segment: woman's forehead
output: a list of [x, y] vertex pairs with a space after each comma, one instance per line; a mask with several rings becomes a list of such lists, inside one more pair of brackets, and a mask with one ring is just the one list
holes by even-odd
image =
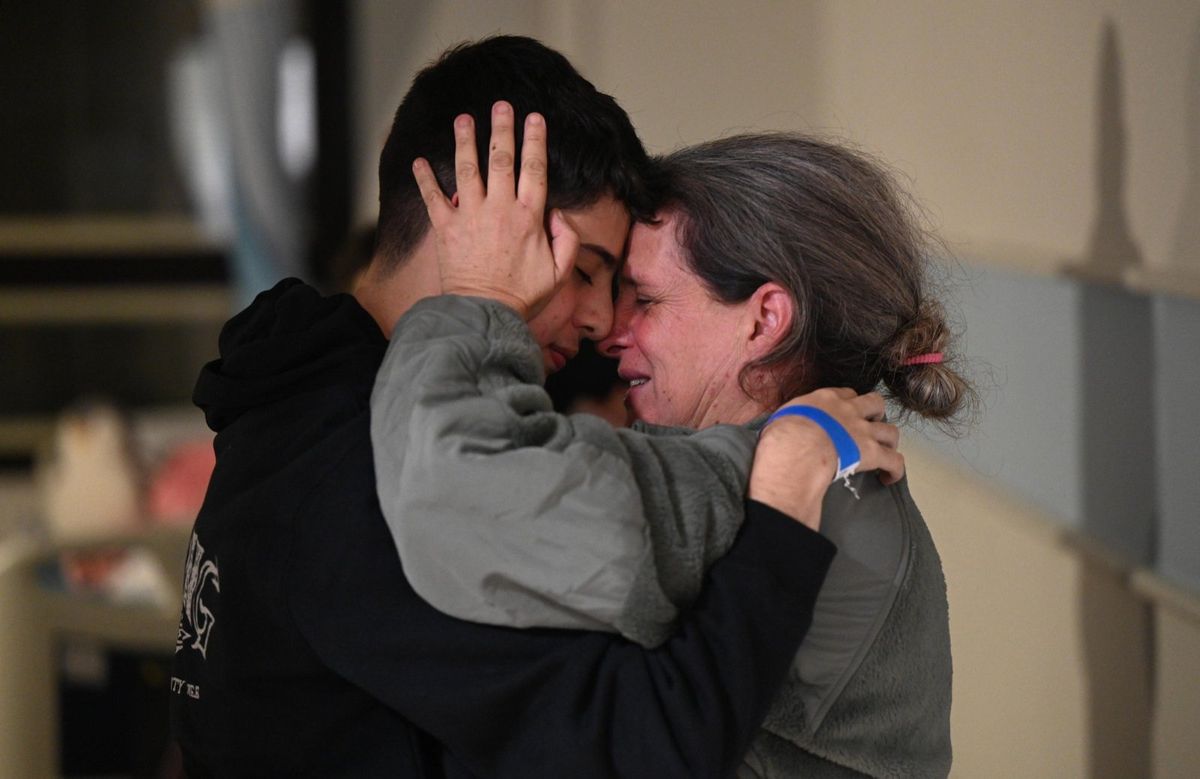
[[683, 249], [677, 239], [677, 218], [672, 214], [667, 214], [655, 224], [637, 223], [632, 228], [628, 255], [622, 274], [622, 279], [635, 284], [651, 284], [681, 272], [688, 272], [683, 259]]

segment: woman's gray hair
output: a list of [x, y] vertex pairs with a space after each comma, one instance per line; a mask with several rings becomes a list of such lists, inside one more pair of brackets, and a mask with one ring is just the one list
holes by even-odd
[[[884, 383], [888, 393], [905, 409], [937, 420], [948, 420], [974, 398], [969, 385], [952, 367], [951, 338], [940, 304], [926, 294], [925, 270], [928, 239], [906, 197], [881, 165], [848, 148], [798, 134], [739, 135], [680, 150], [659, 159], [668, 197], [663, 211], [679, 215], [677, 238], [691, 267], [717, 299], [730, 303], [745, 301], [768, 280], [780, 284], [792, 295], [796, 310], [790, 330], [770, 354], [742, 370], [743, 389], [764, 403], [773, 404], [822, 386], [846, 386], [865, 393]], [[747, 377], [755, 367], [769, 367], [781, 380], [770, 398], [748, 386]], [[905, 358], [942, 351], [944, 363], [904, 365]]]

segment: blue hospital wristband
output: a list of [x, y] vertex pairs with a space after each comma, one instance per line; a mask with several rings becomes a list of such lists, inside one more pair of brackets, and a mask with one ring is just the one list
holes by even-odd
[[833, 481], [843, 480], [849, 486], [848, 477], [855, 472], [861, 461], [861, 454], [859, 448], [845, 428], [832, 416], [819, 408], [803, 405], [795, 405], [782, 408], [773, 413], [764, 424], [764, 428], [776, 419], [785, 416], [799, 416], [807, 418], [819, 425], [834, 445], [838, 460], [836, 473]]

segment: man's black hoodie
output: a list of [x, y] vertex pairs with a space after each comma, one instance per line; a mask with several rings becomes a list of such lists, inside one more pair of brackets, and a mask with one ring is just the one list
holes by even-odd
[[226, 324], [220, 336], [220, 358], [204, 367], [193, 396], [215, 433], [217, 465], [190, 543], [172, 685], [171, 724], [190, 774], [226, 776], [717, 776], [730, 774], [759, 724], [811, 618], [812, 606], [834, 550], [826, 540], [764, 506], [748, 502], [746, 524], [731, 553], [712, 569], [703, 596], [667, 645], [649, 652], [609, 634], [497, 628], [454, 620], [429, 607], [409, 587], [378, 504], [369, 431], [369, 395], [387, 344], [373, 318], [349, 295], [326, 298], [296, 280], [283, 281]]

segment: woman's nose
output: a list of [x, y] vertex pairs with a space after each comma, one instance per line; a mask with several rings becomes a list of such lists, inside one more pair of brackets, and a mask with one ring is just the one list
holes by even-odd
[[596, 345], [601, 354], [610, 357], [619, 357], [621, 352], [629, 345], [629, 315], [632, 307], [622, 305], [619, 299], [615, 308], [611, 330], [607, 336]]

